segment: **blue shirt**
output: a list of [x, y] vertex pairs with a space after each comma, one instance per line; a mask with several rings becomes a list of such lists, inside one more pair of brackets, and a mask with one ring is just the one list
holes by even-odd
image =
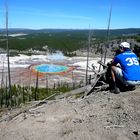
[[139, 63], [138, 58], [135, 53], [134, 53], [130, 51], [126, 51], [122, 53], [117, 55], [116, 57], [115, 55], [114, 62], [112, 63], [116, 64], [119, 63], [121, 66], [122, 71], [124, 79], [126, 80], [130, 80], [134, 81], [135, 80], [140, 80], [140, 67]]

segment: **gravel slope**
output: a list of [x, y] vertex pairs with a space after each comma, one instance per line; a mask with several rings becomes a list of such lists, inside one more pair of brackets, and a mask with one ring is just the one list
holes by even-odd
[[117, 95], [113, 94], [108, 91], [104, 91], [100, 92], [90, 95], [83, 99], [73, 99], [71, 98], [67, 99], [63, 99], [55, 101], [49, 101], [37, 107], [33, 108], [28, 111], [21, 114], [8, 121], [4, 121], [0, 122], [0, 140], [139, 140], [140, 138], [140, 89], [138, 86], [137, 89], [133, 91], [125, 92], [121, 93]]

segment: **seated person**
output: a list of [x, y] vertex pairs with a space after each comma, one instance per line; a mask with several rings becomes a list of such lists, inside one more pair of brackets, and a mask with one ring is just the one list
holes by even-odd
[[130, 44], [127, 42], [122, 42], [119, 47], [120, 53], [115, 56], [112, 62], [111, 67], [111, 73], [113, 84], [113, 88], [114, 88], [112, 92], [117, 93], [121, 92], [119, 91], [121, 90], [117, 87], [116, 82], [116, 78], [120, 80], [124, 85], [132, 86], [139, 85], [140, 83], [140, 67], [139, 63], [138, 58], [135, 53], [133, 53], [130, 49]]

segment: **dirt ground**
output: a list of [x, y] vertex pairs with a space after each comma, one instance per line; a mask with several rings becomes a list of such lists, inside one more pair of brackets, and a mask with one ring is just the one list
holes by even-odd
[[[82, 99], [81, 98], [75, 99], [74, 98], [62, 99], [53, 101], [49, 101], [39, 106], [32, 108], [25, 112], [20, 114], [12, 119], [13, 120], [8, 119], [0, 122], [0, 140], [140, 140], [140, 87], [138, 87], [133, 91], [123, 92], [119, 94], [113, 94], [108, 91], [104, 91], [92, 94]], [[11, 112], [4, 115], [0, 118], [1, 119], [8, 116]]]

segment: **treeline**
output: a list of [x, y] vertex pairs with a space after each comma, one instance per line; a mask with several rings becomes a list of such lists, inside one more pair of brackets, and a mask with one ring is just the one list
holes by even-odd
[[[75, 56], [75, 54], [73, 52], [84, 48], [85, 49], [87, 48], [88, 44], [89, 30], [37, 30], [36, 32], [32, 30], [27, 30], [27, 32], [23, 30], [22, 32], [25, 33], [23, 32], [27, 33], [27, 35], [17, 36], [15, 37], [9, 36], [9, 46], [10, 50], [15, 50], [18, 52], [17, 53], [21, 51], [26, 51], [26, 53], [30, 54], [29, 49], [44, 51], [43, 46], [48, 46], [48, 50], [51, 52], [56, 52], [54, 51], [58, 50], [62, 51], [65, 55], [70, 56]], [[131, 39], [132, 38], [136, 40], [138, 42], [140, 42], [140, 29], [119, 29], [121, 30], [115, 29], [117, 30], [110, 30], [110, 37], [109, 35], [110, 40], [124, 40], [129, 38]], [[91, 47], [95, 47], [102, 43], [105, 43], [107, 39], [107, 30], [91, 30]], [[3, 33], [3, 36], [0, 36], [0, 48], [2, 48], [6, 50], [6, 38]], [[10, 32], [9, 35], [12, 33], [18, 33], [18, 30], [17, 30]], [[15, 55], [11, 53], [10, 53], [10, 55]], [[95, 49], [98, 50], [98, 48]]]
[[58, 95], [64, 94], [64, 93], [73, 90], [71, 89], [75, 89], [81, 87], [81, 83], [78, 84], [80, 85], [77, 85], [73, 83], [73, 85], [69, 85], [68, 83], [62, 83], [58, 82], [57, 84], [54, 84], [53, 88], [51, 88], [45, 87], [47, 88], [32, 87], [16, 85], [12, 85], [10, 90], [8, 87], [1, 87], [0, 90], [0, 108], [18, 107], [22, 105], [27, 103], [28, 102], [42, 100], [46, 98], [50, 99], [48, 100], [55, 99], [54, 97]]
[[[87, 35], [83, 34], [80, 34], [80, 32], [76, 33], [68, 33], [62, 32], [64, 33], [36, 33], [23, 36], [17, 37], [9, 37], [9, 48], [12, 49], [21, 51], [25, 50], [29, 50], [31, 48], [37, 50], [43, 50], [43, 46], [47, 45], [50, 51], [59, 50], [63, 52], [71, 52], [76, 50], [84, 46], [86, 46], [85, 45], [87, 41]], [[3, 41], [0, 41], [0, 48], [2, 48], [6, 49], [6, 41], [3, 39], [5, 38], [1, 36], [0, 39]]]
[[[9, 31], [9, 35], [11, 34], [18, 33], [27, 33], [27, 35], [19, 36], [15, 37], [9, 36], [9, 47], [11, 49], [23, 51], [24, 50], [29, 50], [30, 48], [38, 50], [42, 50], [42, 47], [46, 45], [47, 45], [49, 50], [52, 51], [56, 50], [60, 50], [63, 52], [70, 52], [75, 51], [82, 48], [82, 47], [86, 47], [88, 43], [89, 30], [51, 30], [52, 29], [44, 30], [20, 30], [11, 30]], [[140, 29], [118, 29], [114, 30], [110, 30], [110, 39], [118, 38], [118, 37], [122, 38], [129, 37], [133, 35], [135, 36], [139, 34], [140, 34]], [[105, 42], [107, 35], [107, 30], [91, 30], [91, 39], [95, 40], [91, 42], [95, 43]], [[6, 43], [4, 33], [4, 31], [0, 33], [2, 34], [0, 37], [0, 48], [2, 48], [6, 49]], [[140, 39], [138, 38], [137, 38], [138, 42]]]

